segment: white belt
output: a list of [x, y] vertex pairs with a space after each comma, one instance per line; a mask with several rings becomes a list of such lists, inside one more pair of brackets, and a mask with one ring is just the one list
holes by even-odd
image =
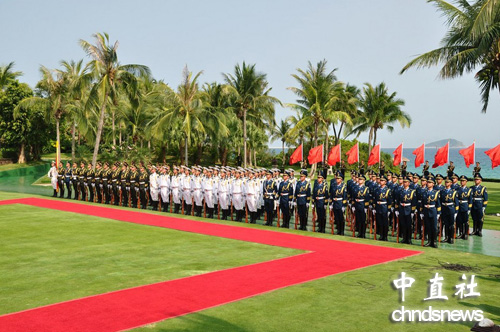
[[401, 205], [405, 207], [406, 206], [411, 206], [411, 203], [401, 203]]
[[483, 200], [483, 198], [474, 198], [474, 200], [478, 200], [479, 201]]
[[291, 195], [287, 193], [282, 193], [280, 195], [282, 196]]
[[466, 200], [462, 200], [458, 201], [462, 204], [464, 203], [468, 203], [468, 201]]
[[384, 205], [388, 203], [386, 202], [377, 202], [377, 204], [382, 205]]
[[241, 195], [241, 193], [233, 193], [233, 195]]
[[343, 200], [342, 196], [341, 198], [333, 198], [333, 200], [338, 201], [339, 201]]
[[455, 203], [443, 203], [443, 205], [450, 206], [454, 204]]
[[145, 184], [145, 182], [139, 182], [139, 184]]
[[325, 198], [326, 197], [318, 197], [315, 199], [320, 200], [321, 200]]
[[365, 200], [363, 199], [356, 199], [356, 202], [362, 202]]
[[425, 208], [431, 208], [435, 207], [435, 205], [425, 205]]
[[297, 195], [297, 197], [305, 197], [308, 195], [304, 194], [300, 194], [302, 195]]

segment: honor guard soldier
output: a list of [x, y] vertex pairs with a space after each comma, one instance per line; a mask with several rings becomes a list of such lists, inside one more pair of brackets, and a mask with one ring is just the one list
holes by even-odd
[[96, 194], [98, 203], [102, 203], [103, 182], [102, 179], [102, 164], [101, 162], [97, 162], [95, 171], [94, 175], [95, 187]]
[[138, 179], [139, 183], [139, 192], [141, 209], [146, 209], [148, 202], [147, 192], [149, 189], [149, 174], [146, 170], [142, 163], [141, 165]]
[[170, 196], [170, 177], [168, 173], [167, 172], [167, 168], [168, 167], [164, 166], [160, 168], [159, 185], [161, 199], [161, 203], [162, 211], [164, 212], [168, 212], [169, 210]]
[[429, 162], [430, 161], [426, 160], [424, 165], [423, 168], [423, 176], [428, 177], [430, 175], [429, 170], [430, 167]]
[[406, 177], [407, 175], [407, 162], [405, 161], [404, 160], [400, 168], [400, 172], [403, 177]]
[[481, 169], [480, 164], [479, 162], [476, 162], [476, 166], [474, 168], [473, 172], [473, 176], [474, 178], [476, 174], [480, 173]]
[[66, 199], [71, 199], [72, 193], [72, 182], [73, 178], [71, 165], [69, 161], [66, 163], [66, 167], [64, 175], [65, 177], [64, 181], [68, 192]]
[[315, 207], [317, 216], [318, 228], [317, 232], [325, 233], [326, 223], [326, 207], [328, 203], [328, 188], [325, 182], [324, 183], [324, 178], [323, 173], [319, 172], [316, 184], [314, 186], [312, 194], [313, 210]]
[[159, 177], [157, 173], [157, 169], [156, 166], [152, 165], [151, 169], [151, 173], [149, 176], [149, 181], [150, 191], [152, 203], [152, 210], [154, 211], [158, 211], [159, 193], [160, 189], [159, 184]]
[[78, 200], [80, 193], [79, 194], [80, 189], [79, 182], [79, 173], [80, 171], [78, 167], [76, 162], [73, 162], [72, 169], [72, 181], [73, 189], [75, 194], [73, 199], [76, 200]]
[[230, 213], [230, 190], [231, 186], [230, 171], [222, 169], [220, 173], [220, 179], [218, 185], [218, 190], [219, 207], [222, 211], [222, 215], [221, 219], [226, 220]]
[[121, 205], [124, 206], [129, 206], [129, 199], [130, 201], [132, 195], [131, 188], [131, 170], [127, 162], [123, 162], [120, 176], [121, 186], [121, 194], [122, 198]]
[[51, 167], [49, 171], [47, 176], [51, 179], [51, 184], [53, 189], [53, 193], [52, 197], [57, 197], [58, 176], [58, 173], [55, 161], [51, 162]]
[[410, 188], [410, 181], [409, 177], [403, 177], [403, 187], [398, 190], [397, 204], [396, 209], [397, 207], [396, 215], [399, 219], [399, 224], [400, 230], [397, 231], [402, 235], [403, 239], [402, 243], [411, 244], [412, 227], [412, 221], [416, 208], [417, 198], [416, 194], [414, 190]]
[[131, 204], [133, 208], [137, 208], [138, 206], [137, 201], [138, 203], [139, 187], [139, 173], [135, 164], [136, 163], [132, 163], [130, 169], [130, 196]]
[[290, 173], [287, 170], [283, 175], [283, 181], [279, 184], [278, 191], [279, 200], [278, 203], [280, 209], [282, 213], [282, 223], [280, 227], [289, 228], [289, 222], [291, 217], [290, 214], [290, 202], [294, 203], [293, 202], [293, 184], [289, 180]]
[[447, 169], [447, 177], [451, 179], [452, 175], [453, 177], [455, 167], [453, 161], [450, 161], [450, 163]]
[[459, 176], [455, 173], [454, 173], [451, 178], [452, 181], [451, 188], [452, 189], [456, 191], [460, 186], [460, 184], [458, 182]]
[[192, 182], [192, 178], [190, 174], [190, 169], [186, 167], [184, 167], [184, 175], [181, 180], [182, 196], [184, 208], [184, 213], [185, 215], [189, 215], [191, 214], [192, 202], [192, 190], [193, 186]]
[[454, 233], [454, 225], [457, 215], [459, 207], [459, 203], [458, 196], [456, 192], [452, 187], [452, 181], [448, 176], [445, 180], [445, 189], [442, 190], [440, 198], [442, 209], [441, 218], [443, 225], [445, 236], [444, 240], [441, 242], [447, 242], [451, 244], [453, 243]]
[[384, 176], [385, 174], [385, 162], [382, 160], [379, 167], [379, 172], [381, 176]]
[[86, 173], [87, 171], [85, 166], [85, 162], [83, 161], [82, 160], [80, 164], [79, 177], [79, 184], [80, 188], [81, 198], [82, 201], [86, 201], [87, 199], [87, 192]]
[[391, 191], [387, 186], [387, 182], [388, 180], [386, 176], [380, 176], [380, 186], [375, 190], [374, 197], [374, 202], [376, 214], [376, 222], [379, 232], [381, 241], [388, 241], [388, 230], [389, 222], [388, 218], [389, 216], [389, 212], [392, 206], [392, 195]]
[[417, 188], [416, 192], [417, 198], [416, 215], [416, 219], [417, 223], [416, 222], [417, 232], [419, 236], [418, 240], [422, 240], [422, 229], [424, 224], [423, 219], [423, 215], [422, 210], [423, 206], [422, 199], [423, 194], [427, 189], [427, 179], [424, 175], [421, 179], [421, 185]]
[[[119, 162], [115, 162], [112, 167], [111, 174], [111, 182], [113, 198], [113, 203], [116, 207], [117, 206], [121, 203], [120, 201], [121, 179], [121, 174], [122, 172], [120, 168], [120, 164]], [[125, 190], [125, 188], [122, 189]]]
[[[369, 188], [365, 184], [366, 178], [362, 173], [358, 177], [358, 185], [354, 192], [354, 201], [353, 208], [355, 215], [355, 226], [358, 230], [358, 238], [365, 238], [366, 228], [366, 216], [370, 202], [370, 193]], [[344, 235], [343, 231], [340, 235]], [[356, 228], [352, 230], [355, 232]]]
[[441, 174], [437, 174], [435, 177], [435, 182], [434, 189], [438, 191], [440, 191], [444, 189], [443, 181], [444, 179], [442, 175]]
[[215, 201], [214, 200], [215, 197], [214, 192], [216, 189], [216, 184], [213, 178], [212, 170], [208, 168], [206, 177], [203, 181], [202, 183], [205, 205], [205, 206], [207, 213], [207, 217], [209, 218], [213, 218], [214, 216]]
[[311, 192], [310, 187], [310, 183], [306, 180], [307, 174], [308, 176], [307, 170], [301, 170], [300, 175], [300, 179], [297, 183], [295, 191], [295, 201], [297, 205], [297, 212], [299, 216], [300, 222], [300, 230], [306, 231], [308, 215], [309, 204]]
[[[194, 174], [193, 181], [193, 187], [194, 209], [195, 209], [194, 213], [197, 217], [201, 217], [202, 216], [202, 212], [204, 205], [204, 179], [201, 175], [200, 168], [194, 166], [193, 170]], [[206, 200], [205, 203], [206, 205]]]
[[236, 171], [235, 174], [235, 178], [232, 182], [231, 187], [231, 199], [233, 208], [236, 213], [236, 221], [241, 223], [244, 213], [245, 202], [244, 191], [244, 182], [241, 177], [244, 172]]
[[275, 201], [277, 198], [278, 189], [276, 183], [272, 177], [272, 173], [269, 169], [266, 173], [266, 179], [263, 184], [264, 205], [266, 216], [266, 223], [263, 225], [269, 226], [273, 226], [274, 210]]
[[[289, 181], [291, 182], [293, 191], [295, 191], [297, 180], [294, 175], [294, 171], [293, 169], [289, 169]], [[291, 202], [290, 200], [290, 215], [292, 218], [294, 211], [294, 206], [293, 198]], [[293, 192], [293, 197], [295, 196]]]
[[58, 174], [57, 177], [59, 189], [59, 196], [60, 198], [64, 198], [65, 184], [65, 170], [62, 162], [59, 162], [58, 168], [57, 170]]
[[255, 178], [255, 173], [251, 171], [249, 173], [249, 178], [245, 184], [245, 193], [248, 212], [250, 215], [250, 223], [256, 223], [257, 217], [257, 204], [258, 192], [260, 191], [260, 187], [258, 182]]
[[457, 194], [459, 202], [459, 207], [458, 214], [456, 220], [457, 227], [457, 231], [460, 235], [457, 237], [465, 240], [468, 238], [469, 226], [469, 216], [472, 206], [472, 189], [467, 187], [468, 178], [463, 175], [460, 178], [460, 182], [461, 186], [457, 190]]
[[181, 206], [182, 196], [180, 185], [181, 185], [181, 178], [179, 173], [179, 169], [176, 165], [173, 168], [173, 174], [171, 178], [171, 184], [172, 200], [172, 204], [174, 204], [174, 213], [178, 214]]
[[343, 234], [345, 226], [344, 214], [347, 203], [347, 185], [343, 181], [344, 179], [343, 174], [340, 170], [336, 175], [334, 179], [331, 180], [330, 185], [329, 191], [330, 211], [333, 211], [334, 219], [336, 226], [337, 230], [337, 234]]
[[437, 248], [436, 241], [437, 231], [437, 220], [441, 213], [440, 192], [434, 188], [435, 180], [432, 175], [427, 178], [427, 190], [423, 192], [422, 201], [423, 207], [422, 211], [424, 216], [425, 229], [428, 239], [428, 241], [425, 246]]
[[472, 203], [471, 214], [473, 222], [473, 226], [474, 230], [472, 235], [482, 236], [482, 230], [485, 210], [487, 206], [488, 202], [488, 195], [486, 187], [482, 186], [481, 184], [483, 177], [478, 173], [474, 176], [475, 185], [471, 187], [472, 191]]
[[87, 165], [86, 178], [87, 183], [87, 187], [89, 191], [89, 200], [90, 202], [94, 202], [95, 188], [95, 173], [91, 166], [93, 166], [91, 162], [90, 161]]
[[112, 172], [110, 168], [109, 169], [109, 164], [110, 163], [106, 162], [103, 165], [103, 169], [101, 174], [103, 186], [103, 195], [104, 203], [106, 204], [110, 204], [111, 200], [112, 192]]

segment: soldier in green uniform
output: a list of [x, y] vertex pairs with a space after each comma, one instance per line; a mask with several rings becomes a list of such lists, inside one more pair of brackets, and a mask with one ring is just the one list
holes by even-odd
[[113, 204], [117, 206], [120, 204], [120, 197], [119, 192], [121, 188], [121, 175], [120, 164], [119, 162], [115, 162], [112, 167], [111, 174], [111, 180], [113, 199]]
[[89, 191], [89, 200], [90, 202], [94, 202], [95, 188], [95, 173], [91, 166], [93, 166], [91, 162], [90, 161], [87, 165], [86, 178], [87, 183], [87, 187]]
[[73, 162], [72, 169], [72, 182], [74, 193], [75, 193], [74, 200], [78, 200], [80, 194], [79, 177], [80, 170], [79, 169], [76, 162]]
[[87, 190], [86, 173], [87, 171], [85, 167], [85, 162], [83, 161], [82, 160], [80, 164], [79, 177], [79, 183], [80, 187], [81, 199], [82, 201], [86, 201], [87, 199]]
[[148, 203], [147, 194], [148, 189], [149, 191], [149, 174], [146, 170], [144, 166], [141, 166], [144, 164], [141, 164], [139, 176], [139, 189], [140, 201], [141, 209], [146, 209], [146, 207]]
[[110, 204], [111, 198], [112, 187], [111, 182], [111, 170], [109, 167], [109, 163], [105, 162], [103, 166], [103, 170], [101, 175], [103, 184], [103, 192], [105, 203], [106, 204]]
[[66, 189], [68, 193], [66, 198], [69, 199], [71, 199], [72, 193], [72, 178], [73, 178], [72, 174], [72, 170], [70, 162], [68, 161], [66, 164], [65, 174], [64, 176], [64, 180], [66, 187]]
[[57, 177], [59, 189], [59, 196], [60, 198], [64, 198], [64, 193], [65, 189], [64, 188], [65, 170], [62, 162], [59, 162], [58, 169], [57, 168], [58, 175]]
[[130, 178], [130, 191], [132, 207], [137, 209], [137, 202], [139, 190], [139, 172], [138, 172], [135, 164], [134, 163], [131, 165]]
[[127, 162], [123, 162], [120, 176], [121, 186], [121, 195], [122, 197], [121, 206], [129, 206], [129, 201], [131, 192], [130, 171], [129, 166]]
[[95, 189], [98, 203], [102, 203], [103, 182], [102, 175], [102, 171], [103, 171], [101, 162], [97, 162], [95, 171], [94, 172], [94, 177]]

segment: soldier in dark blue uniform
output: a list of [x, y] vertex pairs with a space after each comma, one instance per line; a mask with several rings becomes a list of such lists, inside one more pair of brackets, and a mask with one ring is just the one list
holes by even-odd
[[436, 241], [437, 231], [437, 220], [441, 213], [440, 192], [434, 188], [435, 180], [433, 176], [429, 176], [427, 180], [427, 190], [423, 192], [422, 201], [423, 207], [422, 212], [424, 216], [425, 230], [428, 237], [428, 241], [425, 246], [429, 246], [437, 248]]
[[297, 205], [297, 210], [300, 220], [300, 225], [299, 230], [306, 230], [308, 214], [307, 214], [309, 206], [309, 202], [311, 194], [310, 185], [308, 181], [306, 181], [307, 174], [307, 170], [301, 170], [300, 175], [300, 179], [297, 183], [295, 193], [295, 201]]
[[416, 194], [414, 190], [410, 188], [410, 181], [409, 177], [403, 177], [403, 187], [398, 190], [397, 199], [397, 209], [396, 214], [399, 219], [399, 226], [400, 230], [398, 230], [403, 238], [402, 243], [411, 244], [412, 225], [412, 221], [416, 208], [417, 199]]
[[444, 240], [441, 242], [447, 242], [451, 244], [453, 243], [454, 231], [454, 223], [458, 212], [458, 208], [459, 203], [458, 198], [456, 191], [452, 187], [452, 181], [448, 176], [445, 180], [445, 189], [442, 190], [440, 198], [442, 207], [441, 219], [443, 224], [445, 236]]
[[430, 161], [426, 160], [424, 165], [423, 168], [423, 175], [424, 177], [428, 177], [430, 175], [429, 170], [430, 167], [429, 162]]
[[379, 240], [383, 241], [387, 241], [389, 221], [388, 219], [390, 210], [392, 206], [392, 195], [391, 191], [387, 186], [387, 182], [388, 180], [386, 176], [380, 176], [380, 186], [376, 188], [373, 196], [374, 208], [376, 212], [376, 217], [377, 231], [380, 235]]
[[471, 214], [473, 222], [474, 232], [470, 235], [482, 236], [482, 232], [484, 213], [488, 203], [488, 195], [486, 187], [481, 185], [482, 180], [482, 176], [478, 173], [474, 176], [475, 185], [471, 187], [472, 191], [472, 203]]
[[366, 177], [361, 173], [358, 178], [358, 182], [359, 184], [354, 193], [354, 207], [356, 228], [358, 229], [358, 238], [365, 238], [366, 228], [366, 216], [368, 208], [370, 204], [371, 195], [369, 189], [365, 184]]
[[263, 225], [269, 226], [273, 226], [274, 208], [274, 203], [277, 198], [277, 187], [275, 182], [272, 177], [272, 173], [269, 169], [266, 173], [266, 179], [263, 183], [263, 189], [264, 205], [266, 213], [266, 223]]
[[72, 179], [73, 177], [71, 165], [69, 161], [66, 163], [66, 167], [64, 175], [64, 180], [68, 193], [66, 198], [71, 199], [72, 193]]
[[281, 227], [289, 228], [290, 214], [290, 202], [293, 202], [293, 185], [289, 179], [290, 173], [286, 170], [283, 176], [283, 181], [279, 185], [278, 191], [279, 199], [279, 204], [283, 219]]
[[440, 191], [444, 189], [443, 180], [444, 179], [442, 175], [438, 173], [435, 177], [435, 182], [434, 189], [438, 191]]
[[344, 178], [342, 172], [337, 172], [335, 179], [331, 180], [329, 192], [330, 210], [333, 211], [334, 216], [334, 220], [337, 228], [337, 234], [340, 235], [344, 234], [345, 223], [344, 216], [345, 208], [347, 204], [347, 185], [343, 182]]
[[416, 192], [417, 200], [416, 213], [416, 217], [415, 215], [417, 231], [419, 240], [423, 239], [422, 238], [422, 230], [424, 222], [423, 221], [423, 215], [422, 210], [423, 206], [422, 201], [423, 192], [428, 189], [427, 188], [427, 179], [425, 176], [421, 176], [421, 185], [418, 186]]
[[470, 211], [472, 207], [472, 189], [467, 187], [468, 177], [461, 175], [460, 180], [461, 186], [457, 190], [457, 194], [459, 201], [459, 208], [457, 217], [456, 222], [459, 234], [458, 238], [466, 240], [468, 238], [469, 224], [469, 217]]
[[458, 182], [459, 176], [455, 173], [454, 173], [451, 178], [452, 181], [451, 188], [452, 189], [456, 191], [460, 186], [460, 184]]
[[317, 232], [325, 233], [326, 221], [326, 207], [328, 203], [328, 189], [326, 184], [324, 180], [323, 174], [319, 171], [317, 181], [313, 189], [312, 196], [313, 206], [316, 210], [317, 216], [318, 228]]

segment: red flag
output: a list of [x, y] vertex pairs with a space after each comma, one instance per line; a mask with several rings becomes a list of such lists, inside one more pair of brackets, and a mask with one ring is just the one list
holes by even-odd
[[328, 160], [327, 158], [328, 165], [333, 166], [337, 163], [341, 161], [341, 146], [342, 145], [338, 144], [331, 149], [328, 155]]
[[413, 154], [416, 156], [415, 159], [415, 167], [417, 168], [424, 162], [425, 156], [425, 143], [419, 147], [415, 149], [412, 153]]
[[292, 165], [298, 162], [298, 161], [302, 161], [302, 143], [300, 146], [296, 148], [296, 149], [292, 154], [290, 157], [290, 165]]
[[487, 151], [485, 151], [485, 154], [487, 154], [491, 160], [492, 162], [492, 169], [500, 165], [500, 144], [493, 148]]
[[449, 151], [449, 141], [446, 145], [438, 149], [435, 155], [435, 161], [433, 165], [432, 164], [432, 168], [437, 168], [435, 167], [441, 166], [449, 162], [449, 157], [448, 159]]
[[393, 152], [394, 157], [393, 164], [395, 166], [396, 166], [400, 165], [402, 161], [403, 143], [401, 143]]
[[458, 152], [464, 157], [464, 161], [468, 169], [471, 164], [474, 164], [475, 154], [475, 143], [472, 144], [472, 145], [464, 149], [462, 149]]
[[352, 164], [356, 162], [359, 162], [359, 154], [358, 143], [356, 143], [346, 154], [348, 157], [347, 162], [348, 160], [348, 164]]
[[309, 164], [312, 164], [310, 165], [320, 162], [322, 162], [323, 158], [323, 145], [321, 145], [319, 146], [314, 148], [309, 151], [308, 160]]
[[375, 146], [374, 146], [370, 153], [368, 161], [368, 166], [374, 165], [375, 164], [380, 163], [380, 144], [379, 144]]

